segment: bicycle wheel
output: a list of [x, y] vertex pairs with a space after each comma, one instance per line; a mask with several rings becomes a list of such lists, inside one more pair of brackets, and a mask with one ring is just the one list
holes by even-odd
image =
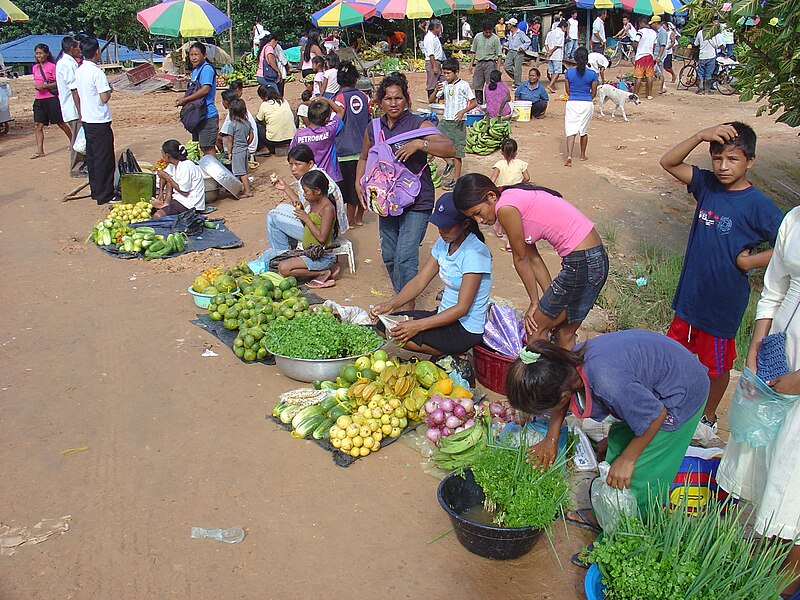
[[730, 73], [726, 71], [722, 71], [724, 72], [719, 73], [716, 78], [717, 90], [721, 94], [727, 96], [734, 94], [735, 90], [731, 83], [733, 79]]
[[622, 58], [620, 49], [618, 44], [614, 48], [613, 52], [609, 58], [610, 67], [617, 67], [620, 63]]
[[696, 69], [694, 64], [687, 64], [682, 67], [679, 73], [679, 84], [683, 86], [688, 89], [697, 86], [697, 76]]

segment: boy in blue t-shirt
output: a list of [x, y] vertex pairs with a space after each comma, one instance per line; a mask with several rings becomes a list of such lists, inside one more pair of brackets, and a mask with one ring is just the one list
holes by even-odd
[[[709, 427], [716, 433], [716, 410], [728, 385], [730, 370], [736, 357], [735, 336], [747, 305], [750, 291], [747, 273], [750, 269], [765, 267], [773, 254], [771, 250], [751, 255], [750, 251], [765, 240], [774, 244], [783, 215], [773, 202], [747, 180], [747, 171], [755, 161], [756, 134], [747, 124], [732, 122], [701, 130], [666, 153], [660, 161], [662, 167], [684, 184], [698, 202], [691, 227], [683, 266], [672, 305], [676, 314], [667, 334], [698, 355], [699, 360], [708, 368], [710, 391], [699, 427]], [[684, 162], [690, 153], [703, 142], [710, 142], [712, 172]]]

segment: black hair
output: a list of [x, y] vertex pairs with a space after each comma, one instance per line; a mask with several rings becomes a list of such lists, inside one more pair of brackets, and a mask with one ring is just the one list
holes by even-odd
[[476, 221], [472, 219], [468, 219], [469, 223], [468, 222], [467, 232], [472, 233], [483, 243], [485, 243], [485, 236], [481, 230], [479, 225]]
[[352, 62], [348, 61], [343, 61], [338, 65], [337, 76], [337, 83], [344, 88], [353, 88], [357, 83], [359, 78], [359, 74], [358, 70]]
[[639, 24], [649, 24], [649, 20], [647, 16], [640, 16], [638, 20]]
[[173, 139], [163, 142], [161, 149], [166, 154], [177, 160], [183, 161], [188, 159], [187, 151], [183, 144]]
[[536, 73], [538, 78], [541, 78], [541, 73], [539, 69], [535, 67], [533, 67], [529, 69], [529, 75], [531, 71]]
[[585, 73], [587, 67], [588, 59], [588, 50], [583, 46], [576, 49], [574, 53], [574, 59], [576, 63], [576, 70], [582, 78]]
[[502, 74], [499, 70], [495, 69], [490, 72], [488, 88], [493, 91], [497, 89], [497, 85], [502, 79]]
[[207, 55], [207, 50], [205, 44], [196, 40], [195, 42], [191, 44], [191, 45], [186, 53], [186, 66], [187, 70], [192, 71], [194, 67], [191, 62], [190, 58], [190, 54], [191, 50], [196, 49], [200, 51], [204, 58], [204, 60]]
[[583, 364], [586, 344], [577, 352], [563, 349], [545, 340], [537, 339], [528, 342], [527, 349], [541, 356], [534, 362], [526, 365], [519, 358], [509, 367], [505, 380], [506, 395], [511, 406], [518, 410], [534, 415], [548, 412], [560, 404], [564, 393], [570, 390], [572, 382], [576, 374], [576, 367]]
[[[330, 202], [333, 206], [336, 214], [336, 207], [335, 200], [329, 194], [329, 182], [328, 177], [323, 170], [310, 170], [301, 177], [300, 183], [310, 188], [319, 190]], [[335, 216], [333, 224], [333, 239], [337, 238], [339, 233], [338, 220], [338, 216]]]
[[606, 9], [602, 9], [598, 11], [598, 16], [604, 16], [608, 14], [608, 12]]
[[312, 91], [307, 89], [305, 89], [301, 94], [301, 101], [305, 102], [311, 99], [312, 97]]
[[308, 111], [308, 119], [313, 125], [322, 126], [329, 121], [331, 113], [331, 108], [327, 101], [320, 99], [316, 99], [309, 104]]
[[35, 50], [42, 50], [46, 55], [46, 62], [55, 63], [55, 60], [47, 44], [38, 44], [35, 46]]
[[274, 101], [279, 104], [283, 103], [283, 99], [277, 89], [271, 86], [261, 84], [258, 89], [257, 92], [262, 101]]
[[460, 64], [457, 58], [452, 57], [448, 57], [442, 62], [441, 67], [443, 70], [447, 70], [457, 74], [460, 70]]
[[661, 15], [661, 19], [662, 23], [667, 23], [668, 25], [671, 21], [671, 16], [667, 13], [665, 13]]
[[80, 44], [81, 52], [84, 58], [89, 60], [93, 59], [99, 50], [99, 44], [97, 39], [93, 37], [86, 37], [80, 40]]
[[395, 86], [400, 87], [401, 91], [407, 102], [407, 109], [411, 104], [411, 100], [409, 91], [407, 78], [402, 73], [393, 72], [386, 76], [380, 83], [375, 93], [375, 98], [378, 103], [382, 102], [386, 94], [388, 87]]
[[314, 46], [320, 47], [319, 36], [319, 31], [315, 30], [311, 30], [308, 34], [308, 38], [306, 43], [303, 49], [303, 59], [306, 63], [311, 60], [311, 48]]
[[244, 88], [243, 84], [241, 80], [236, 79], [229, 82], [229, 89], [234, 90], [243, 90]]
[[511, 137], [504, 139], [501, 145], [501, 153], [507, 162], [511, 160], [517, 155], [518, 149], [518, 143]]
[[232, 89], [228, 89], [221, 92], [221, 96], [222, 100], [230, 105], [234, 100], [238, 99], [238, 95], [236, 91]]
[[335, 53], [331, 53], [325, 56], [325, 63], [328, 69], [338, 69], [340, 61], [339, 57]]
[[753, 129], [747, 124], [740, 122], [730, 122], [725, 124], [733, 127], [738, 133], [737, 137], [723, 144], [713, 141], [710, 144], [710, 154], [717, 154], [728, 148], [740, 148], [745, 156], [749, 160], [755, 158], [757, 136]]
[[631, 15], [626, 13], [622, 15], [623, 20], [624, 19], [627, 19], [629, 22], [631, 19]]
[[321, 56], [314, 56], [312, 60], [311, 59], [312, 66], [319, 65], [323, 65], [323, 69], [324, 69], [325, 59]]
[[487, 19], [483, 21], [482, 28], [483, 31], [490, 30], [494, 31], [494, 23], [491, 19]]
[[229, 110], [230, 116], [232, 120], [243, 121], [247, 121], [247, 111], [246, 104], [243, 100], [239, 98], [235, 98], [233, 101], [229, 102]]
[[307, 163], [316, 161], [315, 160], [312, 149], [306, 144], [298, 144], [289, 151], [287, 157], [287, 162], [291, 159], [299, 162], [303, 162]]
[[61, 47], [62, 49], [61, 54], [69, 53], [74, 47], [79, 46], [79, 42], [75, 38], [71, 36], [65, 36], [61, 42]]
[[[477, 173], [470, 173], [459, 178], [453, 192], [453, 199], [455, 207], [461, 211], [465, 211], [486, 201], [487, 194], [492, 192], [499, 198], [501, 194], [500, 190], [488, 176]], [[542, 191], [558, 197], [563, 197], [559, 192], [542, 186], [536, 186], [529, 183], [522, 183], [510, 186], [505, 186], [502, 190], [519, 189], [531, 191]]]

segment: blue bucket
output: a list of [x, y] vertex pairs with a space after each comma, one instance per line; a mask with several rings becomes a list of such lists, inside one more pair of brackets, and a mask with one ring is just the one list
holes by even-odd
[[605, 587], [602, 583], [600, 570], [597, 564], [592, 564], [588, 570], [585, 579], [585, 592], [588, 600], [604, 600], [605, 596], [604, 593]]
[[478, 113], [469, 113], [465, 115], [466, 122], [466, 126], [469, 127], [473, 126], [476, 123], [484, 118], [486, 114]]

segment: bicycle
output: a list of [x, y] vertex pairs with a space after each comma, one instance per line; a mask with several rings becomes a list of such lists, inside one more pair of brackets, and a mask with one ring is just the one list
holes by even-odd
[[[733, 75], [733, 69], [740, 65], [736, 60], [723, 57], [717, 57], [717, 68], [712, 78], [712, 86], [723, 95], [728, 96], [735, 93], [735, 89], [732, 84], [735, 79]], [[679, 84], [688, 89], [697, 86], [697, 60], [692, 58], [680, 69], [678, 78]]]
[[624, 57], [629, 62], [634, 63], [635, 52], [630, 42], [626, 42], [618, 41], [608, 56], [610, 67], [617, 67]]

